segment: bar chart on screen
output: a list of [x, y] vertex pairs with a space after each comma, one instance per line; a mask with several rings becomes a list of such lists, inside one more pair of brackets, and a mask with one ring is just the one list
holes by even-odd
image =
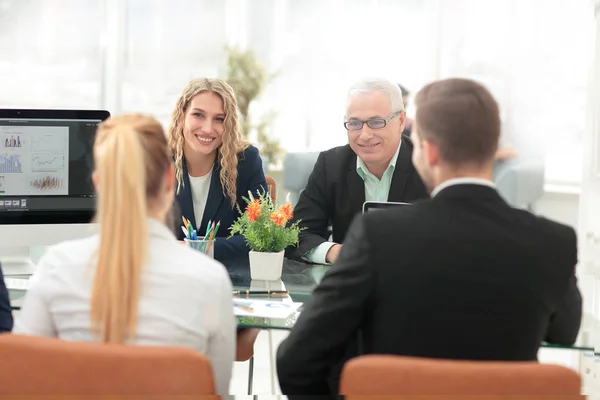
[[68, 194], [67, 188], [64, 184], [64, 180], [60, 176], [47, 175], [36, 177], [30, 180], [30, 186], [33, 192], [42, 192], [46, 194]]
[[5, 148], [21, 148], [23, 145], [23, 141], [21, 136], [19, 135], [4, 135], [2, 139], [0, 139], [0, 141], [1, 145]]
[[47, 175], [36, 178], [32, 179], [29, 183], [30, 186], [40, 191], [45, 191], [50, 190], [59, 189], [63, 187], [63, 180], [57, 176]]
[[19, 154], [0, 154], [0, 174], [17, 173], [22, 173], [22, 165]]

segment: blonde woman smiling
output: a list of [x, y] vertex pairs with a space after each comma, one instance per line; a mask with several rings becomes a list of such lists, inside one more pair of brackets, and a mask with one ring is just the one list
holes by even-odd
[[[177, 184], [177, 201], [181, 215], [191, 221], [201, 237], [206, 231], [209, 221], [215, 222], [220, 221], [220, 228], [217, 233], [214, 254], [216, 259], [223, 261], [248, 255], [249, 250], [243, 237], [238, 235], [228, 239], [230, 227], [239, 215], [236, 205], [243, 211], [247, 205], [240, 196], [247, 196], [249, 191], [253, 193], [268, 190], [258, 150], [243, 137], [238, 117], [237, 102], [232, 88], [222, 79], [201, 78], [192, 80], [183, 91], [177, 102], [168, 134], [170, 149], [175, 158], [175, 164]], [[183, 233], [178, 228], [175, 234], [183, 240]], [[176, 220], [181, 221], [178, 215]]]

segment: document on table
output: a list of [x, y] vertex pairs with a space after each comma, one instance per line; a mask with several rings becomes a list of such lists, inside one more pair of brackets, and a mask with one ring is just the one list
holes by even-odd
[[269, 318], [282, 319], [288, 318], [291, 315], [301, 307], [303, 303], [299, 302], [289, 302], [264, 300], [242, 299], [234, 299], [234, 314], [237, 316], [245, 316]]

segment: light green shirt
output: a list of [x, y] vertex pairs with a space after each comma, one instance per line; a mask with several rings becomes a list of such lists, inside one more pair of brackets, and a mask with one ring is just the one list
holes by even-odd
[[[397, 150], [391, 160], [381, 179], [379, 179], [370, 172], [360, 157], [357, 157], [356, 173], [361, 177], [364, 182], [365, 194], [365, 201], [388, 201], [389, 192], [391, 185], [393, 175], [395, 168], [401, 145], [401, 140]], [[322, 264], [327, 264], [326, 255], [330, 248], [337, 243], [327, 241], [323, 243], [311, 250], [306, 255], [306, 259], [312, 262]]]

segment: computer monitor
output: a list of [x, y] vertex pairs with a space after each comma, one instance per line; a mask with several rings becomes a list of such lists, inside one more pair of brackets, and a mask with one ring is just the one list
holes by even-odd
[[0, 238], [0, 259], [5, 274], [12, 275], [33, 268], [30, 262], [30, 252], [33, 246], [45, 246], [91, 234], [90, 224], [95, 208], [95, 193], [91, 179], [93, 168], [93, 144], [98, 124], [110, 116], [109, 112], [102, 110], [45, 110], [23, 109], [0, 109]]
[[370, 201], [365, 201], [363, 204], [363, 208], [362, 210], [363, 214], [374, 211], [379, 210], [383, 210], [396, 207], [403, 206], [411, 205], [411, 203], [401, 202], [390, 202]]

